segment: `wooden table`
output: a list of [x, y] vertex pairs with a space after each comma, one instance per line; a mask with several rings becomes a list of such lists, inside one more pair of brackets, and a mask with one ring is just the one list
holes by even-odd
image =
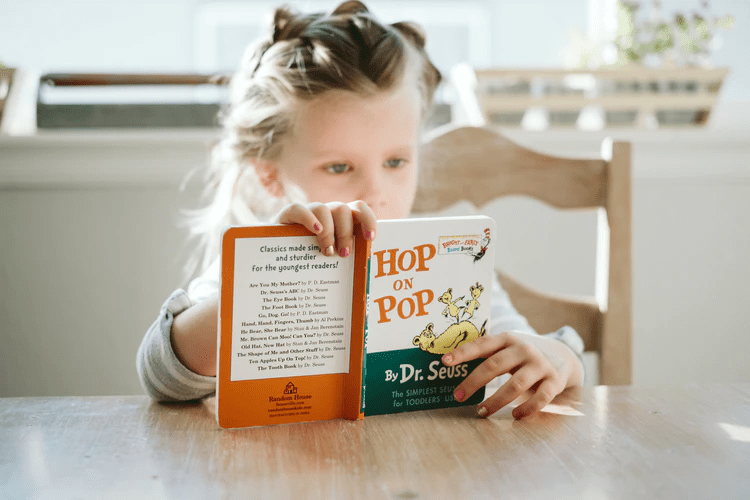
[[212, 399], [201, 403], [163, 405], [139, 396], [0, 399], [0, 498], [400, 498], [555, 498], [750, 498], [750, 384], [655, 389], [604, 386], [563, 392], [543, 413], [515, 422], [507, 409], [486, 420], [474, 417], [473, 407], [369, 417], [362, 421], [334, 421], [221, 431], [216, 425]]

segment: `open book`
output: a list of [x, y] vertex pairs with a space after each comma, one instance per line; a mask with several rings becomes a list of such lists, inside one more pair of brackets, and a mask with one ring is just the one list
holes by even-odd
[[483, 360], [477, 360], [452, 367], [443, 366], [440, 356], [487, 333], [494, 266], [494, 220], [483, 216], [378, 221], [376, 241], [366, 242], [358, 228], [350, 258], [322, 256], [315, 236], [300, 225], [233, 227], [225, 232], [222, 243], [222, 273], [219, 311], [217, 413], [220, 426], [227, 428], [341, 418], [359, 419], [369, 415], [473, 404], [483, 401], [483, 389], [461, 404], [452, 398], [453, 388]]

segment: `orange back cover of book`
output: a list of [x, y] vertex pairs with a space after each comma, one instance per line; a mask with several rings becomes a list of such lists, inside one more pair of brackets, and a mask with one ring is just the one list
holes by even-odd
[[370, 245], [357, 227], [352, 258], [326, 257], [318, 249], [316, 237], [301, 225], [230, 227], [222, 238], [222, 269], [219, 308], [217, 376], [217, 420], [222, 428], [232, 428], [341, 418], [362, 419], [362, 387], [368, 264]]

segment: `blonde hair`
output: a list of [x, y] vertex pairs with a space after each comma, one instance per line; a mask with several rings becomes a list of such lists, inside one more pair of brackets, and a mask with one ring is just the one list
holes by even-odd
[[372, 16], [365, 5], [358, 1], [346, 1], [330, 13], [300, 14], [287, 7], [275, 9], [271, 34], [247, 49], [238, 70], [230, 80], [230, 104], [218, 115], [224, 134], [214, 147], [204, 196], [212, 200], [205, 208], [186, 212], [187, 224], [193, 237], [199, 238], [199, 247], [186, 268], [189, 274], [207, 267], [219, 254], [221, 229], [234, 224], [250, 224], [270, 218], [289, 202], [303, 200], [301, 192], [289, 191], [281, 198], [272, 197], [261, 184], [252, 165], [253, 160], [273, 159], [279, 156], [284, 138], [293, 126], [295, 103], [299, 100], [312, 100], [332, 90], [348, 91], [367, 96], [395, 88], [411, 65], [416, 65], [424, 115], [432, 103], [434, 93], [441, 79], [440, 73], [430, 61], [424, 49], [425, 37], [418, 25], [406, 21], [384, 26]]

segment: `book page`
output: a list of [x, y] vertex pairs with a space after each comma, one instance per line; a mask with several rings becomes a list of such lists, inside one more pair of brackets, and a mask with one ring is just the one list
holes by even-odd
[[234, 288], [233, 301], [231, 370], [230, 377], [232, 381], [347, 373], [349, 368], [352, 295], [354, 258], [327, 257], [321, 254], [314, 236], [294, 237], [238, 238], [235, 243]]

